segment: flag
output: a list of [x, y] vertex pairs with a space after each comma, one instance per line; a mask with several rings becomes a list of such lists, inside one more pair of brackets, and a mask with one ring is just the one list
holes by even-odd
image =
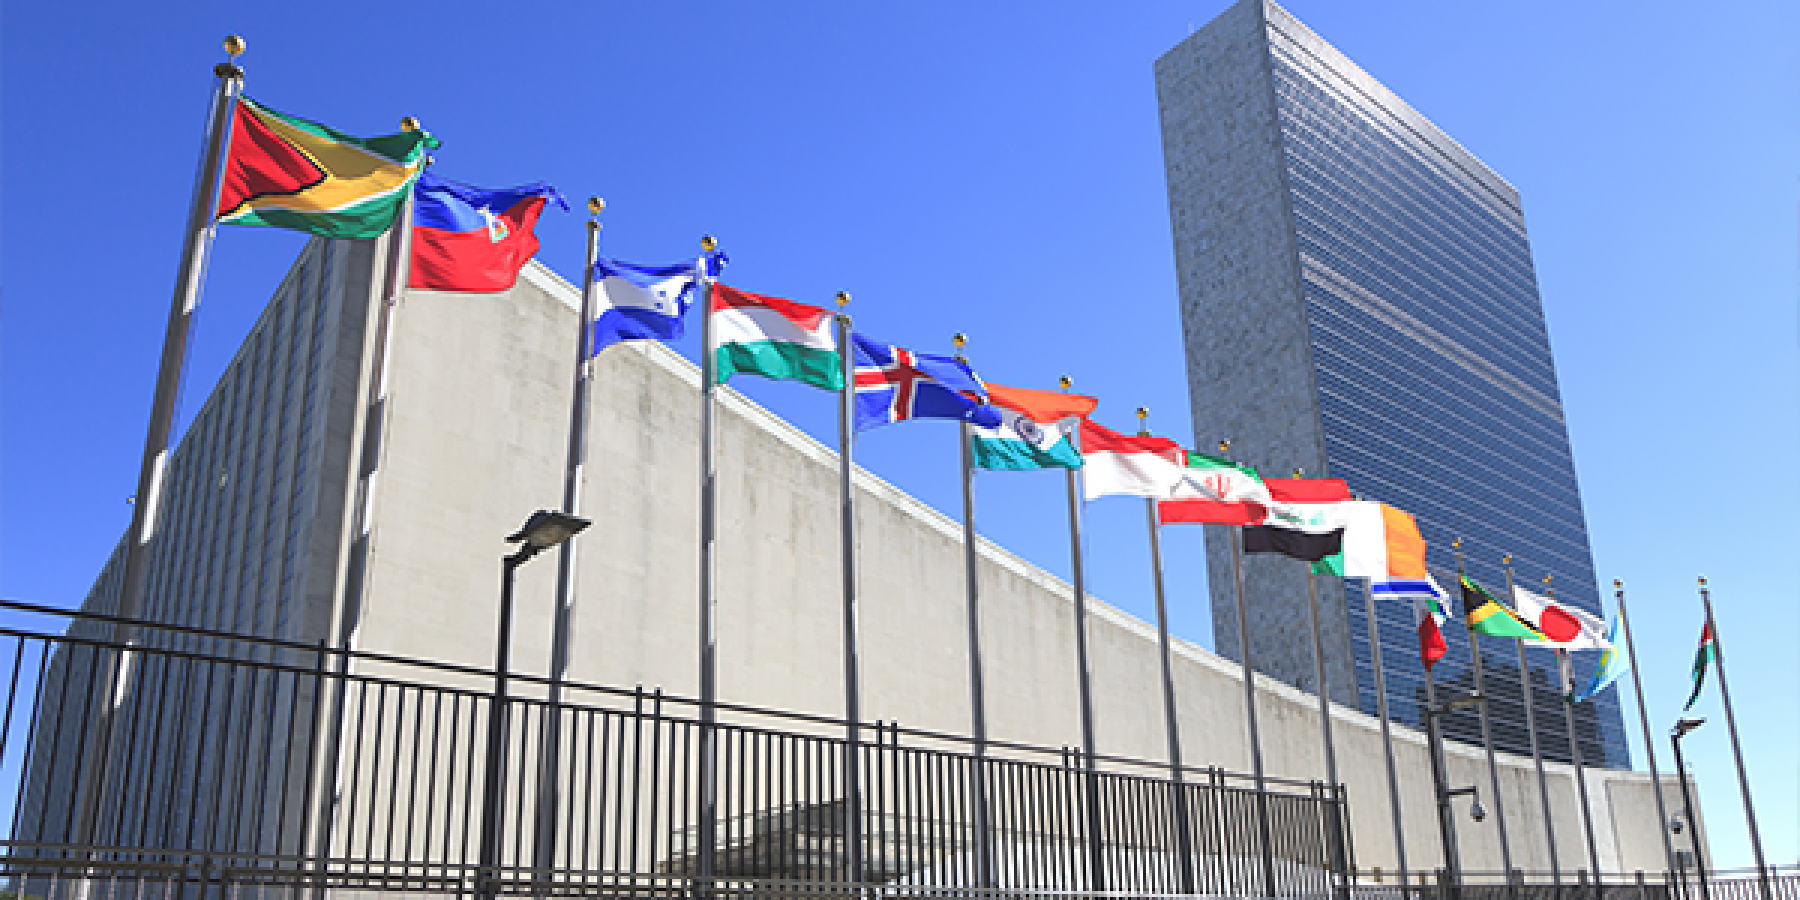
[[566, 211], [569, 205], [553, 187], [541, 183], [497, 190], [482, 189], [442, 178], [428, 171], [420, 175], [414, 188], [415, 206], [408, 284], [409, 289], [487, 293], [507, 291], [515, 285], [520, 270], [540, 249], [534, 226], [547, 201], [554, 201]]
[[1691, 708], [1701, 694], [1708, 663], [1717, 658], [1717, 647], [1710, 619], [1704, 626], [1692, 670], [1693, 689], [1683, 708], [1685, 712]]
[[1587, 612], [1566, 604], [1560, 604], [1548, 598], [1515, 585], [1513, 589], [1514, 606], [1520, 618], [1542, 634], [1542, 638], [1529, 640], [1533, 645], [1565, 650], [1602, 650], [1611, 648], [1604, 622]]
[[1344, 577], [1385, 578], [1419, 578], [1428, 576], [1424, 559], [1426, 546], [1412, 514], [1382, 503], [1370, 501], [1352, 501], [1340, 504], [1345, 528], [1340, 566], [1337, 573]]
[[712, 347], [715, 383], [724, 383], [735, 373], [750, 373], [777, 380], [795, 380], [831, 391], [843, 387], [842, 359], [836, 344], [833, 315], [824, 308], [796, 303], [782, 298], [749, 293], [717, 283], [711, 291]]
[[[1273, 552], [1315, 563], [1340, 554], [1342, 550], [1346, 507], [1354, 498], [1343, 479], [1330, 478], [1294, 479], [1271, 479], [1265, 483], [1271, 495], [1271, 504], [1263, 523], [1246, 527], [1243, 532], [1244, 552]], [[1315, 564], [1314, 574], [1336, 574], [1342, 568], [1325, 570]]]
[[1446, 594], [1427, 571], [1416, 577], [1369, 577], [1369, 589], [1374, 596], [1410, 600], [1414, 606], [1415, 623], [1423, 665], [1428, 669], [1447, 654], [1448, 647], [1440, 626], [1448, 617], [1445, 606]]
[[1161, 499], [1168, 497], [1184, 476], [1186, 453], [1175, 441], [1160, 437], [1123, 435], [1085, 419], [1080, 422], [1080, 449], [1083, 461], [1084, 499], [1093, 500], [1103, 496], [1118, 494], [1143, 496]]
[[856, 427], [857, 431], [916, 418], [938, 418], [965, 420], [979, 426], [997, 427], [1002, 419], [992, 407], [980, 400], [987, 398], [987, 389], [968, 365], [951, 357], [918, 353], [853, 334], [855, 358]]
[[684, 334], [683, 319], [694, 298], [696, 285], [704, 265], [708, 275], [716, 275], [723, 262], [716, 253], [689, 261], [665, 266], [644, 266], [603, 258], [595, 259], [599, 307], [593, 327], [590, 353], [595, 354], [618, 341], [643, 339], [676, 340]]
[[1586, 687], [1570, 698], [1570, 702], [1577, 703], [1593, 697], [1609, 686], [1628, 670], [1629, 664], [1617, 646], [1616, 642], [1619, 619], [1616, 615], [1609, 625], [1606, 639], [1613, 644], [1603, 651], [1599, 665]]
[[1541, 633], [1523, 621], [1515, 614], [1500, 604], [1485, 590], [1466, 576], [1460, 576], [1459, 580], [1469, 629], [1474, 632], [1496, 637], [1538, 640], [1542, 638]]
[[1034, 390], [990, 384], [987, 388], [994, 410], [1002, 420], [996, 427], [975, 426], [972, 438], [972, 453], [975, 466], [993, 470], [1029, 470], [1054, 467], [1080, 468], [1083, 464], [1081, 455], [1074, 445], [1074, 434], [1083, 418], [1092, 412], [1099, 402], [1095, 398], [1059, 392]]
[[421, 129], [373, 138], [356, 138], [314, 122], [280, 113], [242, 96], [235, 109], [228, 155], [222, 175], [217, 210], [220, 223], [285, 228], [333, 238], [356, 239], [377, 237], [388, 230], [426, 162], [426, 151], [439, 143]]
[[1270, 492], [1256, 469], [1223, 458], [1190, 451], [1185, 470], [1170, 499], [1160, 501], [1158, 505], [1159, 519], [1162, 524], [1189, 523], [1221, 523], [1233, 525], [1251, 525], [1263, 520], [1272, 501]]

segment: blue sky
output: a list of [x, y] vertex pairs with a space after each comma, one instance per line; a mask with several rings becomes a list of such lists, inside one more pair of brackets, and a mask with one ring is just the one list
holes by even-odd
[[[547, 179], [573, 197], [604, 196], [607, 252], [651, 263], [693, 254], [700, 234], [715, 233], [732, 258], [731, 284], [819, 304], [848, 289], [859, 331], [940, 353], [959, 330], [983, 375], [1001, 383], [1050, 388], [1063, 373], [1103, 402], [1095, 418], [1121, 431], [1148, 405], [1153, 429], [1191, 445], [1187, 403], [1151, 61], [1224, 8], [1225, 2], [634, 3], [326, 3], [300, 7], [235, 3], [4, 5], [0, 175], [0, 593], [29, 602], [75, 606], [126, 523], [213, 65], [224, 33], [245, 34], [248, 93], [276, 107], [364, 135], [392, 131], [400, 115], [418, 116], [441, 140], [439, 172], [493, 187]], [[1677, 715], [1701, 618], [1694, 577], [1711, 578], [1770, 861], [1800, 862], [1800, 656], [1794, 540], [1777, 524], [1800, 503], [1793, 474], [1800, 440], [1800, 326], [1796, 320], [1796, 167], [1800, 144], [1800, 6], [1779, 0], [1448, 3], [1423, 0], [1294, 0], [1288, 8], [1516, 185], [1524, 200], [1600, 577], [1627, 581], [1653, 718], [1660, 730]], [[298, 234], [227, 229], [219, 239], [197, 328], [183, 411], [192, 414], [302, 243]], [[982, 478], [981, 531], [1042, 566], [1067, 573], [1061, 504], [1055, 475]], [[944, 511], [959, 509], [953, 429], [923, 424], [871, 434], [858, 450], [863, 464]], [[1088, 507], [1094, 591], [1140, 616], [1151, 613], [1141, 505], [1121, 498]], [[1750, 862], [1722, 719], [1711, 694], [1698, 710], [1715, 721], [1687, 741], [1720, 865]], [[1211, 646], [1197, 532], [1166, 538], [1175, 632]], [[803, 387], [755, 384], [747, 392], [818, 436], [832, 434], [831, 406]], [[577, 215], [545, 214], [542, 259], [566, 276], [577, 275], [582, 234]]]

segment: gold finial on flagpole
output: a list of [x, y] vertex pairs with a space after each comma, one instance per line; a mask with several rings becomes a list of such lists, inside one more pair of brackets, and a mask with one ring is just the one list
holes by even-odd
[[703, 252], [710, 253], [716, 249], [717, 243], [715, 239], [712, 235], [703, 235], [700, 240], [700, 246]]
[[1707, 581], [1706, 577], [1702, 575], [1698, 577], [1698, 582], [1701, 587], [1705, 587], [1707, 585]]
[[1615, 590], [1622, 590], [1623, 586], [1623, 580], [1615, 579], [1613, 583]]
[[1503, 565], [1508, 566], [1512, 565], [1513, 558], [1511, 554], [1504, 554], [1502, 560]]
[[1459, 537], [1452, 540], [1453, 549], [1460, 551], [1463, 543], [1462, 539]]
[[1232, 443], [1229, 439], [1223, 439], [1218, 442], [1218, 450], [1221, 457], [1228, 457], [1230, 448]]
[[1296, 479], [1302, 478], [1304, 474], [1304, 468], [1296, 467], [1293, 471], [1292, 477]]
[[1066, 374], [1059, 377], [1059, 385], [1063, 391], [1067, 392], [1072, 388], [1073, 382], [1072, 378]]
[[838, 291], [835, 296], [835, 302], [840, 309], [845, 308], [851, 301], [851, 295], [846, 291]]
[[587, 202], [587, 207], [591, 215], [597, 215], [605, 209], [606, 205], [605, 201], [601, 198], [597, 197], [590, 197]]
[[222, 43], [225, 50], [230, 58], [228, 62], [235, 65], [236, 58], [244, 53], [247, 47], [245, 40], [239, 35], [232, 34], [225, 37]]
[[967, 360], [962, 352], [967, 343], [967, 337], [964, 333], [958, 332], [952, 336], [952, 342], [956, 352], [954, 358], [959, 362], [966, 363]]
[[400, 119], [400, 127], [403, 132], [411, 132], [420, 130], [421, 126], [419, 120], [412, 116], [405, 116]]
[[1147, 428], [1147, 419], [1149, 412], [1148, 407], [1139, 407], [1134, 411], [1140, 423], [1139, 436], [1149, 436], [1150, 434]]

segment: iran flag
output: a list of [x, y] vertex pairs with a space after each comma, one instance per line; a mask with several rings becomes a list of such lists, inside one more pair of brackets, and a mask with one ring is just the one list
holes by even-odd
[[1607, 626], [1602, 620], [1587, 612], [1514, 585], [1512, 594], [1517, 615], [1545, 636], [1543, 641], [1527, 640], [1528, 645], [1567, 650], [1608, 650], [1613, 647], [1607, 636]]

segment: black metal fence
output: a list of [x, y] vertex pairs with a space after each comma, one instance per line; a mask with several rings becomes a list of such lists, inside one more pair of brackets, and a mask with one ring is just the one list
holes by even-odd
[[[1703, 888], [1698, 871], [1613, 873], [1595, 881], [1584, 872], [1564, 873], [1559, 885], [1550, 872], [1515, 872], [1509, 885], [1503, 872], [1466, 873], [1463, 885], [1451, 885], [1442, 871], [1411, 873], [1406, 885], [1401, 885], [1395, 872], [1357, 872], [1347, 892], [1354, 900], [1765, 900], [1764, 881], [1752, 868], [1709, 873]], [[1800, 900], [1800, 866], [1772, 866], [1766, 880], [1769, 900]]]
[[710, 708], [656, 691], [565, 684], [555, 703], [548, 683], [516, 676], [497, 720], [492, 671], [400, 657], [0, 603], [0, 670], [7, 698], [0, 716], [0, 771], [15, 785], [7, 865], [20, 896], [162, 896], [178, 889], [278, 895], [312, 889], [532, 895], [790, 894], [997, 895], [1100, 893], [1321, 897], [1343, 888], [1353, 861], [1341, 788], [1269, 778], [1260, 792], [1250, 778], [1213, 768], [1187, 769], [1177, 781], [1163, 764], [1001, 742], [975, 746], [963, 737], [879, 723], [851, 727], [842, 720], [728, 704]]

